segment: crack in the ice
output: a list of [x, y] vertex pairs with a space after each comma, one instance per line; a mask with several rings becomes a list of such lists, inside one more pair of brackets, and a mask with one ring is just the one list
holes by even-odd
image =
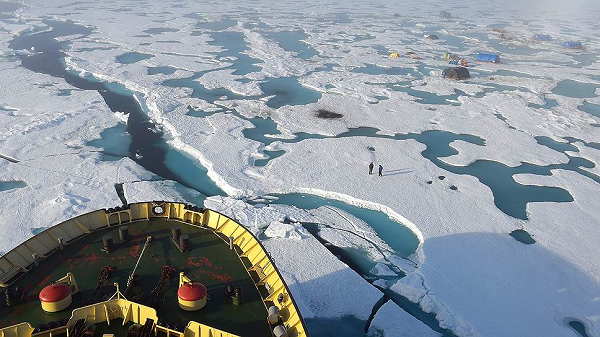
[[[421, 277], [422, 286], [426, 291], [418, 300], [416, 303], [388, 288], [383, 288], [376, 285], [362, 275], [361, 272], [340, 259], [340, 262], [343, 263], [358, 274], [362, 278], [370, 284], [380, 290], [383, 294], [382, 298], [375, 304], [366, 326], [366, 331], [367, 331], [378, 310], [377, 306], [381, 307], [384, 304], [378, 305], [382, 301], [390, 300], [407, 313], [423, 323], [433, 330], [444, 334], [442, 336], [451, 337], [458, 337], [451, 331], [442, 327], [435, 313], [426, 313], [420, 305], [420, 301], [429, 293], [430, 289], [425, 288], [424, 281]], [[432, 314], [435, 322], [436, 326], [431, 322], [428, 322], [418, 317], [401, 302], [397, 297], [401, 297], [414, 306], [413, 310], [418, 309], [423, 315]], [[328, 242], [317, 235], [310, 233], [316, 238], [318, 242], [326, 248], [330, 253], [335, 255], [331, 250], [332, 247], [325, 245], [322, 241]], [[343, 251], [343, 249], [332, 244], [332, 246]]]
[[0, 158], [2, 158], [9, 161], [10, 162], [15, 163], [19, 163], [20, 161], [18, 159], [5, 155], [0, 154]]
[[52, 154], [48, 154], [43, 156], [32, 158], [28, 158], [20, 160], [21, 162], [25, 162], [34, 161], [45, 158], [55, 157], [60, 156], [77, 155], [89, 153], [101, 153], [111, 155], [111, 154], [102, 150], [80, 150], [82, 151], [72, 152], [58, 153]]
[[370, 315], [367, 321], [367, 323], [365, 327], [365, 332], [366, 334], [371, 326], [372, 322], [376, 315], [384, 304], [387, 303], [388, 299], [386, 297], [384, 293], [383, 296], [377, 301], [373, 307]]

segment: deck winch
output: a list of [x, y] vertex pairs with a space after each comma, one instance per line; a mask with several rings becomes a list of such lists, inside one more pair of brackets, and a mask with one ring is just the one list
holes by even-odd
[[8, 288], [5, 290], [6, 304], [7, 306], [11, 306], [19, 303], [24, 299], [26, 294], [25, 293], [23, 287], [19, 286], [17, 286], [13, 288]]
[[243, 289], [241, 286], [236, 287], [235, 288], [233, 284], [229, 284], [224, 292], [225, 296], [231, 299], [231, 303], [235, 305], [242, 305]]

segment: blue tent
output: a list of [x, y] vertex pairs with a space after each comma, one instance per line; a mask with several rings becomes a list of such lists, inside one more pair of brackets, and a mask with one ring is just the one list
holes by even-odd
[[552, 39], [550, 35], [546, 34], [537, 34], [537, 33], [533, 35], [533, 39], [539, 41], [550, 41]]
[[576, 49], [582, 49], [583, 47], [581, 43], [582, 42], [574, 41], [565, 41], [567, 42], [563, 42], [562, 46], [565, 48]]
[[486, 53], [484, 53], [480, 52], [477, 57], [477, 61], [483, 62], [496, 63], [500, 63], [500, 58], [498, 54]]

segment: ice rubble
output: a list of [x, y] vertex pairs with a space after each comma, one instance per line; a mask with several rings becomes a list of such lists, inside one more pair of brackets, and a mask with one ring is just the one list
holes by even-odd
[[292, 223], [290, 224], [274, 221], [269, 224], [269, 226], [265, 229], [264, 233], [267, 237], [272, 238], [284, 238], [297, 240], [301, 240], [308, 237], [310, 235], [307, 230], [302, 227], [301, 225]]
[[376, 276], [397, 276], [397, 273], [391, 270], [388, 266], [384, 264], [379, 262], [376, 266], [371, 269], [370, 273]]

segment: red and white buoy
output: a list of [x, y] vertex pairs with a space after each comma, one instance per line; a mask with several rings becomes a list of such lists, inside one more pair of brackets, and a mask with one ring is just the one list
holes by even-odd
[[42, 309], [46, 312], [52, 313], [60, 311], [68, 307], [72, 302], [72, 296], [71, 285], [64, 283], [56, 283], [46, 286], [39, 294], [39, 299], [41, 302]]
[[60, 311], [68, 307], [72, 302], [72, 295], [78, 293], [79, 289], [73, 273], [67, 272], [66, 276], [43, 288], [39, 295], [39, 299], [41, 303], [42, 309], [46, 312], [52, 313]]
[[196, 283], [185, 283], [179, 288], [178, 293], [178, 302], [181, 309], [188, 311], [193, 311], [201, 309], [206, 305], [208, 299], [206, 287], [203, 284], [195, 282]]

